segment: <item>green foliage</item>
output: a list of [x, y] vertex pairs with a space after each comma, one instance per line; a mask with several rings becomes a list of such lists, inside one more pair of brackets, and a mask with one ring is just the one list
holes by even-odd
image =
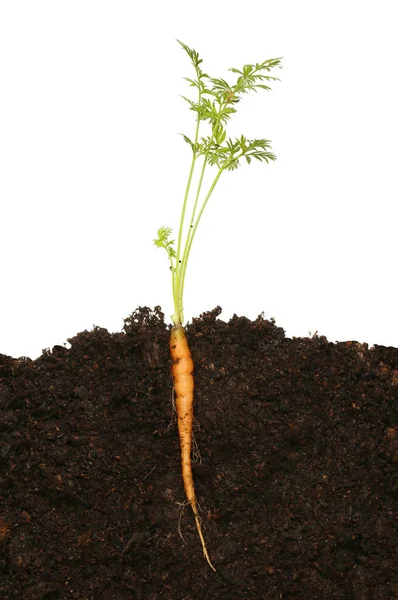
[[[271, 88], [262, 82], [267, 81], [278, 81], [279, 79], [263, 73], [280, 66], [281, 58], [267, 60], [262, 63], [244, 65], [241, 70], [234, 68], [228, 69], [239, 76], [235, 84], [231, 85], [223, 78], [211, 78], [202, 72], [198, 65], [203, 62], [199, 57], [198, 53], [179, 41], [181, 45], [191, 59], [193, 65], [197, 71], [197, 80], [185, 78], [190, 84], [198, 89], [200, 99], [196, 102], [184, 96], [181, 97], [189, 104], [190, 110], [196, 112], [198, 121], [209, 121], [212, 128], [212, 135], [206, 138], [202, 138], [202, 143], [198, 144], [193, 142], [186, 135], [182, 134], [184, 139], [191, 147], [194, 153], [205, 156], [210, 164], [230, 170], [236, 169], [239, 165], [239, 158], [244, 156], [249, 165], [252, 157], [268, 162], [270, 160], [276, 160], [276, 156], [265, 150], [271, 147], [268, 140], [257, 139], [248, 141], [242, 136], [233, 143], [230, 138], [224, 147], [222, 145], [226, 138], [226, 131], [223, 127], [237, 110], [233, 105], [240, 101], [240, 97], [252, 90], [256, 92], [260, 89], [270, 90]], [[206, 86], [205, 79], [210, 83], [211, 87]], [[212, 98], [203, 97], [207, 95]]]
[[[234, 84], [229, 84], [224, 78], [212, 78], [202, 71], [200, 66], [203, 62], [198, 53], [179, 40], [177, 40], [189, 57], [196, 73], [196, 78], [183, 78], [197, 91], [198, 97], [196, 102], [182, 95], [183, 100], [187, 102], [190, 110], [196, 113], [196, 131], [194, 140], [181, 133], [184, 140], [192, 150], [192, 163], [183, 204], [178, 239], [177, 250], [174, 249], [174, 240], [169, 240], [173, 229], [164, 227], [158, 229], [158, 238], [153, 241], [157, 247], [163, 247], [167, 252], [173, 277], [173, 291], [175, 312], [172, 317], [174, 323], [183, 323], [183, 295], [186, 267], [194, 235], [207, 202], [223, 172], [237, 170], [243, 158], [249, 165], [253, 158], [266, 163], [277, 159], [271, 151], [270, 141], [265, 139], [247, 139], [242, 135], [234, 141], [227, 137], [226, 127], [233, 114], [237, 112], [236, 106], [244, 94], [261, 89], [270, 90], [268, 83], [280, 80], [268, 74], [275, 67], [281, 68], [281, 58], [270, 59], [261, 63], [247, 64], [240, 69], [232, 68], [228, 70], [239, 76]], [[182, 250], [182, 238], [185, 216], [194, 168], [199, 157], [203, 157], [201, 173], [184, 246]], [[197, 210], [206, 165], [217, 167], [218, 171], [197, 213]], [[200, 124], [208, 121], [211, 130], [209, 135], [199, 138]]]
[[173, 233], [171, 228], [162, 227], [158, 229], [158, 238], [154, 239], [154, 244], [158, 247], [163, 247], [166, 251], [170, 259], [171, 258], [175, 258], [176, 254], [175, 250], [173, 246], [175, 242], [174, 240], [169, 240], [169, 236]]
[[243, 135], [234, 142], [230, 137], [224, 146], [219, 145], [225, 140], [226, 131], [217, 139], [213, 140], [213, 137], [202, 138], [202, 143], [198, 147], [197, 154], [206, 156], [210, 165], [217, 165], [219, 168], [231, 171], [237, 169], [240, 163], [240, 158], [244, 157], [249, 165], [253, 157], [258, 160], [267, 162], [276, 160], [276, 156], [267, 150], [270, 146], [270, 141], [263, 139], [247, 140]]

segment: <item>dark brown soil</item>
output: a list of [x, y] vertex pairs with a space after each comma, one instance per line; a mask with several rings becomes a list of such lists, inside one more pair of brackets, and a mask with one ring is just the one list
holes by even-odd
[[291, 600], [373, 600], [398, 598], [398, 349], [348, 342], [330, 343], [323, 337], [286, 339], [283, 330], [260, 316], [255, 322], [235, 316], [228, 324], [218, 319], [219, 307], [186, 326], [195, 365], [196, 397], [195, 405], [197, 453], [194, 474], [206, 541], [217, 572], [213, 573], [204, 560], [191, 511], [184, 502], [168, 349], [168, 328], [158, 307], [153, 311], [141, 308], [126, 319], [123, 333], [111, 334], [99, 327], [70, 339], [70, 350], [58, 345], [35, 360], [0, 356], [0, 600], [156, 600], [160, 598], [182, 600]]

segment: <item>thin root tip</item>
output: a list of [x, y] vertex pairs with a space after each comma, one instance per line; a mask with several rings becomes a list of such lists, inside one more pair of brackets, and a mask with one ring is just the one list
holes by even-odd
[[213, 571], [216, 572], [216, 569], [211, 562], [209, 557], [206, 551], [205, 556], [206, 560]]
[[199, 517], [197, 513], [198, 512], [194, 512], [195, 520], [196, 521], [197, 529], [202, 545], [204, 556], [209, 565], [214, 572], [216, 572], [215, 568], [211, 562], [206, 546], [202, 532]]

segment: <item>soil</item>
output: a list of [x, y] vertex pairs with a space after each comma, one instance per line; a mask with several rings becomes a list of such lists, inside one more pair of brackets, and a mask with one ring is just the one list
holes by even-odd
[[156, 600], [160, 598], [182, 600], [267, 600], [306, 599], [373, 600], [398, 598], [398, 349], [350, 342], [331, 343], [324, 337], [288, 339], [282, 329], [260, 315], [255, 321], [235, 316], [227, 323], [221, 320], [219, 307], [188, 324], [186, 330], [195, 363], [195, 454], [194, 477], [208, 550], [217, 570], [212, 572], [203, 557], [191, 510], [184, 501], [168, 348], [169, 328], [160, 309], [140, 308], [125, 320], [124, 331], [114, 334], [99, 326], [70, 338], [70, 348], [55, 346], [35, 360], [0, 355], [0, 599], [5, 600]]

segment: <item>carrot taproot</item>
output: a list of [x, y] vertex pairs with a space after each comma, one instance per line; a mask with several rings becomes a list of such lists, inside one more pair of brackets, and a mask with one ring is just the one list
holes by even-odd
[[180, 325], [176, 325], [171, 328], [170, 343], [170, 352], [172, 360], [172, 373], [174, 386], [180, 444], [182, 475], [186, 498], [192, 509], [197, 529], [205, 558], [212, 569], [216, 570], [210, 560], [202, 532], [193, 480], [191, 455], [192, 445], [193, 414], [194, 382], [193, 372], [194, 366], [184, 327]]

